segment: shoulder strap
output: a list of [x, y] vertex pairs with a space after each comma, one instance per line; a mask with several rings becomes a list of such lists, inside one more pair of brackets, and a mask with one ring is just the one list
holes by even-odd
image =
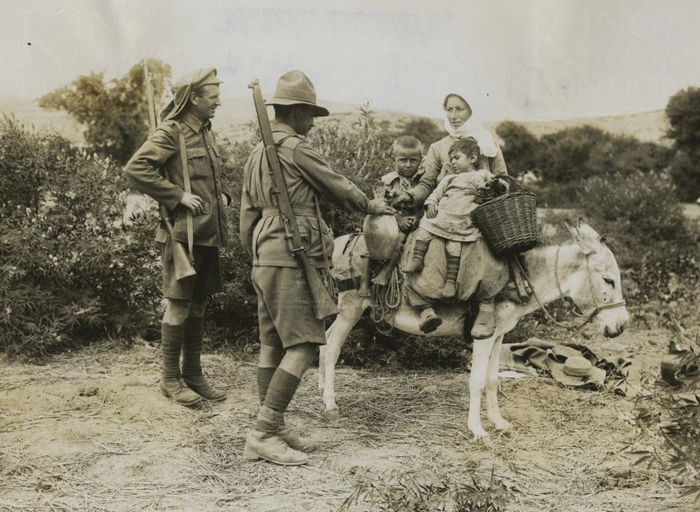
[[[191, 187], [186, 146], [184, 135], [179, 124], [178, 125], [179, 147], [183, 176], [183, 180], [186, 193], [191, 193]], [[188, 249], [191, 260], [194, 260], [193, 251], [193, 220], [192, 211], [188, 208], [186, 208], [186, 225]]]
[[290, 149], [294, 150], [301, 140], [297, 135], [293, 134], [288, 134], [275, 144], [280, 147], [288, 141], [291, 141], [287, 145]]

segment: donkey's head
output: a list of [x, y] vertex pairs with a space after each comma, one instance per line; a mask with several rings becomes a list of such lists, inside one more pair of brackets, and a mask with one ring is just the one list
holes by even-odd
[[578, 257], [572, 263], [566, 281], [567, 294], [584, 314], [598, 325], [602, 334], [607, 337], [615, 337], [622, 333], [628, 320], [628, 315], [622, 293], [620, 274], [615, 257], [595, 230], [579, 218], [577, 225], [566, 220], [567, 228], [575, 240], [580, 250]]

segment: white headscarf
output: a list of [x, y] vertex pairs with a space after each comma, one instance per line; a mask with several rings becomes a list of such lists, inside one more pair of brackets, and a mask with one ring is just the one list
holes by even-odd
[[[496, 156], [498, 151], [497, 147], [492, 135], [487, 129], [483, 128], [482, 123], [472, 110], [472, 115], [464, 124], [457, 128], [453, 128], [445, 111], [444, 128], [452, 138], [460, 138], [473, 137], [478, 143], [481, 153], [488, 158], [492, 158]], [[463, 100], [468, 105], [471, 111], [471, 107], [461, 94], [451, 93], [446, 96], [456, 96]]]

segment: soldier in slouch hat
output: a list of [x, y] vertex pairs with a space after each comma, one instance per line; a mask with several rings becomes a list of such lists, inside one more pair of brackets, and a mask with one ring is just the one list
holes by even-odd
[[[173, 240], [161, 225], [155, 239], [162, 244], [163, 292], [168, 304], [162, 321], [162, 367], [161, 392], [179, 404], [192, 405], [204, 399], [216, 401], [225, 399], [225, 392], [211, 386], [203, 376], [200, 358], [203, 336], [203, 317], [209, 295], [223, 290], [218, 250], [227, 244], [228, 226], [226, 208], [231, 200], [222, 180], [220, 155], [210, 121], [219, 105], [219, 81], [215, 68], [195, 70], [181, 78], [173, 88], [174, 98], [163, 111], [161, 124], [128, 162], [125, 171], [133, 187], [150, 196], [166, 207], [171, 216]], [[193, 245], [194, 268], [197, 274], [177, 280], [173, 258], [173, 243], [188, 244], [188, 234]], [[187, 215], [191, 215], [191, 227], [188, 232]], [[179, 363], [182, 353], [182, 371]]]
[[[326, 343], [324, 322], [315, 317], [313, 297], [304, 273], [290, 250], [263, 143], [254, 148], [245, 165], [240, 220], [241, 240], [253, 261], [252, 280], [258, 296], [258, 311], [261, 347], [257, 374], [260, 408], [256, 422], [246, 441], [244, 457], [250, 460], [263, 459], [283, 465], [298, 465], [308, 462], [307, 453], [316, 447], [310, 440], [301, 438], [285, 425], [283, 415], [319, 346]], [[372, 201], [345, 177], [333, 171], [314, 148], [303, 139], [314, 125], [314, 118], [329, 115], [328, 110], [316, 104], [316, 94], [312, 83], [304, 73], [295, 69], [283, 75], [278, 81], [273, 98], [266, 103], [273, 106], [275, 113], [272, 132], [287, 189], [309, 260], [318, 269], [324, 268], [324, 260], [331, 260], [333, 247], [332, 233], [317, 213], [316, 203], [319, 196], [350, 209], [376, 215], [394, 213], [382, 198]]]

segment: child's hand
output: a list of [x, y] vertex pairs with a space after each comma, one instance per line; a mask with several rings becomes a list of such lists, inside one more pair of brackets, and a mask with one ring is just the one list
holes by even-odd
[[426, 214], [427, 218], [432, 219], [436, 217], [437, 215], [438, 209], [436, 204], [431, 203], [427, 205], [426, 210]]
[[414, 218], [412, 217], [397, 217], [397, 221], [399, 229], [403, 232], [407, 232], [411, 230], [413, 227], [414, 222]]

